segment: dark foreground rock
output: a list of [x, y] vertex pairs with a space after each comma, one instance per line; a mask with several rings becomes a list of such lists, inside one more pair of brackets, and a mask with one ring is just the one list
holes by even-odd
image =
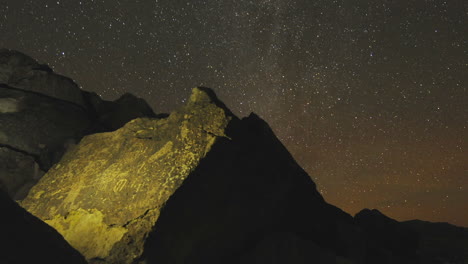
[[310, 178], [297, 164], [273, 133], [267, 124], [256, 115], [252, 114], [243, 120], [234, 119], [226, 129], [227, 138], [221, 138], [213, 145], [212, 149], [185, 181], [181, 187], [177, 189], [166, 204], [146, 245], [146, 259], [151, 263], [307, 263], [319, 260], [323, 263], [362, 263], [365, 249], [364, 241], [359, 229], [354, 226], [352, 218], [337, 208], [324, 202]]
[[367, 237], [367, 247], [369, 252], [366, 256], [366, 263], [383, 263], [381, 264], [400, 263], [402, 264], [407, 263], [419, 263], [417, 254], [419, 243], [419, 238], [418, 234], [409, 228], [403, 226], [397, 221], [386, 216], [377, 210], [364, 209], [355, 216], [355, 221], [364, 231]]
[[410, 229], [417, 233], [420, 238], [417, 251], [420, 263], [435, 264], [443, 263], [462, 264], [468, 263], [468, 228], [460, 227], [445, 223], [434, 223], [418, 220], [411, 221], [402, 222], [401, 225], [406, 228]]
[[464, 264], [468, 263], [468, 228], [459, 227], [446, 223], [434, 223], [417, 220], [403, 222], [399, 222], [384, 215], [377, 210], [364, 209], [355, 216], [356, 224], [362, 228], [367, 236], [368, 252], [366, 255], [366, 263], [410, 263], [433, 264]]
[[0, 180], [4, 189], [13, 199], [22, 199], [42, 175], [54, 164], [59, 161], [63, 154], [70, 146], [79, 142], [84, 135], [97, 132], [115, 130], [134, 118], [147, 116], [151, 117], [155, 116], [151, 109], [143, 100], [128, 94], [123, 96], [114, 102], [101, 100], [99, 96], [83, 91], [70, 79], [54, 73], [48, 66], [40, 64], [33, 59], [17, 51], [2, 49], [0, 53]]
[[86, 264], [85, 258], [68, 244], [58, 232], [29, 213], [9, 198], [7, 194], [0, 190], [0, 208], [1, 212], [0, 221], [0, 243], [1, 247], [0, 254], [0, 263], [5, 264], [47, 263], [54, 264]]

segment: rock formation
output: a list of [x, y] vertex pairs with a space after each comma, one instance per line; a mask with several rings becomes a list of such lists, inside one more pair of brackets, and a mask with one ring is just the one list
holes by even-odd
[[431, 264], [449, 263], [462, 264], [468, 263], [468, 228], [459, 227], [446, 223], [434, 223], [418, 220], [413, 220], [411, 221], [401, 222], [400, 225], [405, 228], [409, 229], [416, 233], [419, 237], [418, 247], [416, 251], [418, 256], [418, 263]]
[[417, 220], [403, 222], [399, 222], [384, 215], [377, 210], [364, 209], [355, 216], [356, 224], [362, 228], [366, 235], [367, 246], [366, 263], [410, 263], [433, 264], [451, 263], [456, 264], [465, 264], [468, 260], [468, 229], [451, 225], [447, 223], [434, 223]]
[[407, 263], [417, 263], [417, 252], [419, 240], [417, 233], [410, 229], [403, 226], [397, 221], [386, 216], [377, 210], [364, 209], [355, 216], [355, 221], [364, 231], [367, 237], [367, 247], [369, 252], [366, 257], [366, 263], [400, 263], [402, 264]]
[[[401, 223], [387, 217], [376, 210], [364, 210], [354, 217], [327, 203], [317, 191], [315, 184], [276, 137], [266, 122], [254, 114], [239, 120], [208, 88], [194, 88], [187, 105], [168, 115], [156, 115], [143, 100], [127, 94], [113, 102], [103, 101], [95, 94], [67, 87], [71, 94], [46, 90], [47, 83], [61, 83], [55, 88], [60, 89], [61, 85], [75, 85], [64, 77], [57, 77], [48, 67], [40, 65], [25, 55], [11, 51], [0, 51], [0, 131], [0, 188], [17, 195], [28, 190], [31, 179], [40, 179], [20, 205], [54, 228], [91, 263], [124, 264], [235, 263], [348, 264], [455, 263], [465, 264], [468, 258], [466, 229], [446, 225], [414, 221]], [[15, 226], [6, 236], [19, 251], [1, 251], [0, 263], [31, 263], [25, 259], [15, 259], [16, 252], [35, 252], [40, 262], [48, 256], [55, 256], [59, 263], [83, 263], [83, 258], [68, 247], [62, 238], [38, 220], [25, 212], [3, 194], [0, 198], [4, 227]], [[31, 242], [39, 244], [43, 241], [47, 248], [42, 253], [29, 248], [24, 240], [30, 236]], [[16, 230], [26, 229], [26, 235]], [[21, 213], [25, 219], [17, 219]]]
[[106, 101], [102, 100], [95, 94], [88, 93], [84, 95], [91, 104], [95, 112], [96, 120], [95, 124], [99, 126], [92, 129], [97, 132], [104, 131], [113, 131], [123, 126], [129, 121], [139, 117], [167, 117], [164, 114], [156, 115], [148, 104], [144, 100], [129, 93], [123, 95], [114, 101]]
[[1, 247], [0, 254], [0, 263], [8, 264], [45, 263], [54, 264], [85, 264], [86, 262], [84, 258], [64, 240], [62, 236], [55, 230], [23, 209], [15, 202], [10, 199], [7, 194], [0, 190], [0, 207], [1, 211], [0, 224], [0, 243]]
[[326, 203], [316, 189], [315, 185], [310, 178], [294, 160], [264, 121], [254, 114], [241, 120], [233, 119], [226, 130], [227, 138], [220, 138], [213, 146], [211, 150], [180, 187], [174, 193], [166, 204], [146, 245], [146, 258], [149, 263], [276, 263], [307, 263], [312, 260], [320, 260], [325, 263], [362, 263], [365, 247], [363, 238], [359, 229], [355, 227], [350, 216], [337, 208]]
[[207, 94], [197, 89], [192, 96], [187, 106], [164, 119], [149, 119], [145, 118], [133, 120], [120, 129], [114, 132], [96, 134], [85, 137], [77, 146], [69, 151], [57, 165], [53, 167], [39, 183], [33, 188], [28, 196], [23, 202], [24, 207], [57, 229], [69, 242], [89, 259], [105, 259], [110, 263], [117, 262], [117, 258], [128, 258], [123, 263], [130, 263], [141, 255], [146, 236], [152, 228], [159, 214], [159, 210], [169, 197], [209, 151], [216, 139], [224, 136], [224, 130], [231, 118], [223, 109], [215, 105]]
[[[364, 250], [364, 243], [350, 216], [335, 207], [325, 203], [307, 174], [301, 169], [275, 136], [267, 124], [255, 115], [239, 120], [217, 99], [212, 91], [204, 88], [195, 88], [186, 106], [163, 119], [151, 119], [145, 118], [133, 120], [117, 131], [87, 136], [75, 147], [35, 185], [21, 205], [55, 228], [91, 262], [99, 260], [108, 263], [132, 263], [140, 258], [150, 263], [194, 263], [227, 262], [226, 258], [239, 263], [242, 256], [247, 256], [272, 243], [271, 239], [284, 236], [321, 250], [315, 252], [329, 251], [324, 256], [334, 261], [339, 258], [361, 261]], [[292, 254], [285, 249], [277, 254]], [[238, 255], [237, 260], [229, 256]]]
[[54, 164], [58, 161], [69, 146], [77, 143], [84, 135], [100, 131], [108, 131], [115, 130], [134, 118], [146, 116], [151, 117], [156, 116], [143, 100], [127, 94], [114, 102], [103, 101], [96, 95], [83, 91], [70, 79], [54, 73], [47, 65], [41, 65], [31, 58], [17, 51], [2, 49], [0, 54], [0, 180], [5, 191], [13, 198], [20, 199], [26, 195], [30, 187]]

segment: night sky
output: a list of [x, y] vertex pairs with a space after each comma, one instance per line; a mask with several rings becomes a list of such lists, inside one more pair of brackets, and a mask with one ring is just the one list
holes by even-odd
[[56, 72], [72, 78], [84, 89], [98, 93], [105, 99], [115, 99], [127, 91], [146, 99], [157, 113], [169, 112], [184, 104], [194, 86], [211, 87], [235, 114], [242, 118], [253, 111], [266, 120], [302, 167], [310, 174], [327, 201], [353, 214], [364, 208], [377, 208], [389, 216], [400, 220], [419, 219], [448, 222], [468, 227], [468, 0], [407, 1], [383, 0], [306, 0], [208, 1], [146, 0], [72, 0], [49, 1], [31, 0], [0, 0], [0, 47], [19, 50], [52, 67]]

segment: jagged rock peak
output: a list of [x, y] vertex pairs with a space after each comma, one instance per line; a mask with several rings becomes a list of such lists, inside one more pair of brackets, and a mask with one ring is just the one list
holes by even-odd
[[371, 216], [382, 217], [389, 218], [378, 210], [376, 209], [370, 209], [366, 208], [364, 209], [363, 209], [354, 216], [356, 217], [367, 216]]
[[234, 116], [234, 115], [228, 107], [220, 100], [218, 98], [216, 94], [211, 88], [203, 87], [194, 87], [188, 101], [188, 106], [190, 106], [194, 104], [201, 104], [212, 103], [216, 105], [218, 107], [224, 110], [226, 114], [230, 116]]

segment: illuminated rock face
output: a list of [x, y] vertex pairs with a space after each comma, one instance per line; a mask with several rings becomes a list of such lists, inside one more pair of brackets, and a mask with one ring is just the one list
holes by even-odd
[[326, 204], [308, 175], [297, 164], [264, 121], [254, 114], [240, 121], [219, 101], [211, 90], [204, 88], [195, 88], [186, 106], [163, 119], [144, 118], [133, 120], [117, 131], [90, 135], [69, 151], [32, 189], [22, 204], [26, 209], [58, 230], [68, 242], [85, 256], [90, 263], [187, 263], [243, 263], [247, 260], [263, 259], [266, 264], [269, 256], [277, 254], [279, 259], [288, 259], [298, 248], [309, 255], [299, 258], [298, 263], [319, 257], [332, 263], [339, 259], [362, 260], [363, 245], [359, 232], [353, 225], [352, 217], [333, 206]]
[[154, 113], [144, 100], [131, 95], [127, 94], [113, 102], [103, 100], [97, 95], [83, 91], [69, 78], [56, 74], [48, 67], [39, 63], [26, 55], [12, 50], [0, 49], [0, 187], [15, 199], [22, 199], [28, 191], [52, 165], [59, 161], [61, 157], [68, 147], [78, 142], [85, 134], [114, 130], [119, 128], [132, 119], [139, 117], [155, 117]]
[[225, 137], [225, 129], [233, 117], [231, 113], [206, 90], [195, 88], [187, 105], [164, 119], [151, 119], [145, 118], [133, 120], [117, 131], [90, 135], [83, 138], [81, 142], [64, 155], [61, 161], [52, 168], [47, 173], [22, 202], [22, 206], [58, 230], [70, 244], [80, 251], [89, 260], [103, 259], [109, 263], [131, 263], [141, 256], [146, 237], [152, 229], [165, 202], [195, 168], [217, 140]]

